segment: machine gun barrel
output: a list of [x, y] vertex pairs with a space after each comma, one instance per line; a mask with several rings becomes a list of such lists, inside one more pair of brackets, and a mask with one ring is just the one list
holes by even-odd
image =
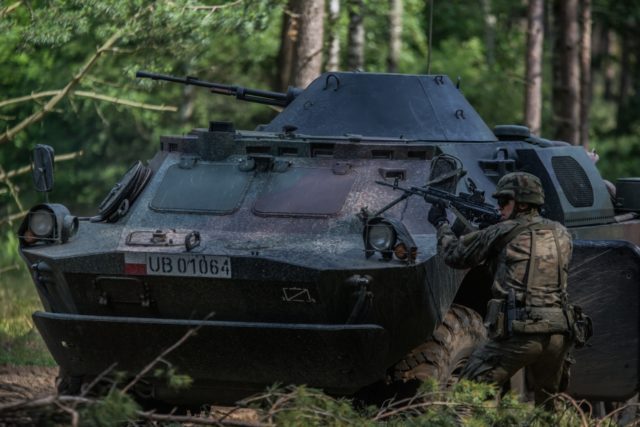
[[412, 195], [418, 195], [431, 204], [442, 202], [448, 207], [456, 209], [462, 215], [467, 219], [483, 225], [497, 223], [501, 217], [496, 208], [490, 204], [484, 203], [482, 193], [466, 194], [457, 195], [434, 187], [416, 187], [404, 188], [397, 185], [381, 181], [375, 181], [378, 184], [400, 190], [404, 192], [402, 196], [376, 213], [377, 216], [399, 202]]
[[188, 85], [198, 86], [207, 88], [213, 93], [221, 94], [235, 97], [240, 100], [276, 106], [286, 107], [302, 90], [297, 88], [289, 87], [287, 93], [276, 92], [246, 88], [239, 86], [231, 85], [227, 85], [201, 80], [196, 77], [187, 76], [186, 78], [182, 78], [174, 76], [154, 73], [140, 70], [136, 74], [136, 78], [149, 78], [155, 80], [161, 80]]

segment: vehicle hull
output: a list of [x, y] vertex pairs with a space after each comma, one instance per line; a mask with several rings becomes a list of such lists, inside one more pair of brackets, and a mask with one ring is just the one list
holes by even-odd
[[[201, 403], [209, 401], [231, 403], [240, 398], [262, 391], [277, 377], [282, 384], [307, 384], [323, 388], [329, 393], [350, 394], [382, 377], [385, 371], [385, 356], [388, 350], [389, 339], [387, 331], [380, 326], [371, 324], [339, 325], [264, 323], [115, 317], [37, 312], [33, 316], [35, 324], [65, 376], [95, 377], [106, 371], [112, 363], [117, 363], [113, 371], [125, 371], [131, 378], [162, 355], [162, 361], [156, 367], [164, 367], [167, 363], [180, 374], [185, 374], [195, 379], [192, 389], [187, 395], [182, 391], [169, 399], [182, 403]], [[157, 382], [154, 397], [172, 394]], [[167, 354], [162, 354], [188, 334], [187, 338]]]

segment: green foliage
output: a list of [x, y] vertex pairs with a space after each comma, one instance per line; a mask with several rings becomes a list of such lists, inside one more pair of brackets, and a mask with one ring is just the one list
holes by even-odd
[[[42, 306], [27, 271], [20, 262], [20, 269], [0, 273], [0, 364], [17, 364], [55, 366], [55, 364], [46, 347], [41, 337], [35, 328], [31, 316], [34, 311], [41, 310]], [[2, 264], [7, 268], [7, 264]]]
[[[289, 388], [286, 394], [275, 389], [271, 397], [263, 402], [269, 404], [262, 408], [273, 413], [273, 420], [277, 425], [285, 427], [302, 425], [311, 426], [347, 426], [355, 424], [365, 426], [373, 424], [362, 415], [357, 412], [348, 400], [331, 398], [318, 390], [302, 386]], [[286, 397], [286, 400], [276, 399]]]
[[623, 177], [640, 177], [640, 165], [638, 161], [640, 157], [640, 138], [637, 137], [637, 131], [635, 134], [603, 137], [592, 137], [591, 145], [600, 156], [600, 160], [597, 165], [603, 177], [613, 182], [618, 178]]
[[[136, 69], [194, 75], [219, 82], [268, 89], [272, 84], [280, 38], [280, 22], [286, 0], [263, 0], [225, 1], [219, 5], [191, 0], [167, 1], [36, 0], [19, 6], [0, 21], [0, 59], [5, 66], [0, 72], [4, 100], [42, 91], [62, 88], [106, 39], [120, 33], [116, 46], [104, 54], [76, 89], [137, 102], [180, 107], [178, 113], [158, 112], [69, 95], [43, 121], [18, 134], [11, 143], [0, 147], [0, 164], [9, 170], [28, 164], [29, 150], [37, 143], [51, 143], [59, 154], [83, 149], [85, 155], [78, 160], [59, 165], [52, 199], [70, 206], [74, 214], [93, 215], [99, 202], [134, 160], [151, 158], [162, 134], [185, 133], [212, 120], [233, 120], [238, 128], [250, 129], [273, 118], [275, 112], [268, 107], [232, 101], [223, 96], [212, 96], [204, 90], [134, 79]], [[459, 75], [463, 92], [489, 125], [522, 122], [525, 32], [524, 5], [505, 0], [488, 0], [492, 18], [487, 20], [481, 4], [458, 1], [435, 3], [431, 73], [447, 73], [455, 82]], [[616, 127], [616, 110], [601, 101], [601, 90], [595, 90], [593, 138], [601, 156], [604, 176], [640, 175], [632, 161], [616, 157], [621, 144], [634, 144], [634, 130], [611, 137]], [[429, 6], [422, 0], [405, 0], [400, 72], [427, 73]], [[366, 0], [365, 4], [366, 50], [366, 71], [385, 71], [388, 48], [388, 1]], [[614, 5], [604, 0], [594, 2], [594, 19], [627, 28], [640, 14], [635, 6]], [[40, 108], [46, 98], [0, 107], [0, 127], [9, 128]], [[545, 60], [545, 94], [543, 135], [550, 135], [550, 61], [547, 53]], [[28, 176], [14, 178], [25, 207], [41, 200], [32, 191]], [[7, 193], [0, 194], [0, 217], [17, 212], [17, 207]], [[346, 57], [347, 8], [345, 3], [339, 22], [343, 61]], [[550, 52], [549, 37], [546, 52]]]
[[[67, 204], [76, 213], [93, 215], [97, 204], [134, 160], [151, 158], [161, 134], [187, 131], [212, 119], [211, 111], [219, 111], [218, 119], [239, 118], [239, 125], [251, 126], [272, 116], [273, 112], [266, 107], [242, 108], [219, 96], [215, 99], [204, 90], [190, 91], [179, 85], [162, 85], [145, 80], [135, 81], [135, 70], [143, 69], [180, 74], [198, 74], [202, 77], [234, 84], [227, 76], [238, 76], [238, 83], [260, 87], [268, 86], [270, 77], [260, 70], [272, 67], [278, 40], [275, 25], [269, 25], [280, 12], [281, 0], [247, 0], [211, 6], [191, 0], [122, 2], [114, 1], [41, 0], [17, 8], [0, 22], [0, 57], [6, 66], [0, 73], [4, 100], [36, 92], [63, 88], [109, 36], [120, 35], [114, 47], [99, 58], [89, 75], [82, 79], [77, 89], [130, 101], [161, 105], [195, 105], [192, 113], [169, 114], [133, 108], [71, 95], [57, 105], [58, 110], [16, 136], [11, 143], [0, 147], [0, 164], [9, 170], [28, 164], [30, 149], [37, 143], [51, 144], [59, 154], [81, 150], [86, 154], [79, 160], [60, 166], [56, 172], [56, 187], [51, 199]], [[9, 128], [39, 109], [45, 97], [36, 101], [11, 104], [0, 108], [0, 127]], [[28, 176], [16, 178], [24, 205], [29, 206], [39, 199], [30, 191], [31, 185]], [[0, 196], [0, 218], [16, 212], [17, 208], [11, 199], [5, 194]]]
[[155, 378], [160, 378], [166, 380], [167, 385], [173, 390], [177, 390], [186, 389], [190, 387], [193, 382], [192, 378], [190, 376], [183, 374], [179, 374], [176, 369], [172, 366], [165, 368], [159, 368], [155, 369], [153, 374]]
[[79, 413], [79, 417], [81, 421], [81, 425], [89, 427], [113, 427], [120, 426], [129, 421], [133, 421], [137, 419], [137, 413], [140, 409], [132, 397], [119, 391], [114, 389], [109, 392], [106, 397], [99, 400], [95, 403], [85, 406]]
[[350, 400], [332, 398], [318, 390], [306, 387], [272, 388], [259, 397], [248, 399], [252, 407], [258, 411], [258, 418], [262, 421], [281, 426], [307, 425], [312, 426], [344, 426], [348, 425], [381, 426], [504, 427], [530, 426], [535, 427], [560, 426], [571, 427], [584, 426], [583, 418], [587, 420], [587, 425], [597, 425], [601, 420], [591, 419], [566, 399], [558, 398], [555, 412], [549, 412], [530, 403], [521, 403], [516, 395], [510, 393], [498, 399], [498, 392], [495, 386], [462, 380], [449, 391], [442, 391], [436, 382], [430, 381], [424, 383], [416, 396], [405, 400], [388, 401], [381, 408], [354, 406]]

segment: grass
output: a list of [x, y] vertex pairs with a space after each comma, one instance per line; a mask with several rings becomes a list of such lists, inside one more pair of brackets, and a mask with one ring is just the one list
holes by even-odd
[[42, 306], [30, 276], [24, 264], [18, 264], [18, 268], [0, 273], [0, 364], [55, 366], [55, 362], [49, 353], [40, 335], [34, 325], [31, 315], [35, 310], [42, 310]]

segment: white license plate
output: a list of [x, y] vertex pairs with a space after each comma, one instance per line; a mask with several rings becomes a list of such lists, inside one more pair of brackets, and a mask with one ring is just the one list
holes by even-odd
[[146, 274], [151, 275], [201, 277], [222, 278], [231, 278], [231, 262], [229, 257], [194, 254], [147, 254], [146, 259]]

